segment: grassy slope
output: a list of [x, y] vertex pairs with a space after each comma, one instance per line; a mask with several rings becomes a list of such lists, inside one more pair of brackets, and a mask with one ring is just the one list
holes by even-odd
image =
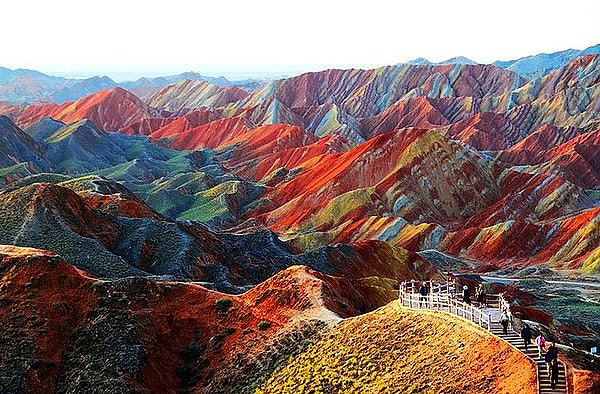
[[417, 393], [536, 393], [534, 366], [521, 354], [507, 344], [458, 318], [448, 318], [443, 314], [433, 311], [417, 312], [407, 309], [400, 309], [395, 302], [372, 313], [344, 321], [298, 356], [289, 360], [283, 368], [275, 372], [257, 393], [325, 393], [348, 392]]

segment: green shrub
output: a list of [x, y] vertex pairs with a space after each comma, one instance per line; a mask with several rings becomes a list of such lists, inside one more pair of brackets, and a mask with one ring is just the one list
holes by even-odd
[[264, 331], [271, 327], [272, 323], [267, 321], [260, 321], [258, 324], [258, 328], [260, 331]]
[[216, 309], [218, 314], [222, 316], [226, 316], [228, 312], [232, 305], [232, 300], [228, 298], [222, 298], [218, 300], [217, 300], [215, 304]]
[[226, 335], [222, 333], [217, 333], [212, 339], [212, 341], [215, 347], [219, 347], [222, 343], [226, 337]]
[[199, 358], [203, 354], [205, 350], [203, 346], [194, 341], [193, 341], [186, 344], [180, 352], [180, 356], [185, 360], [189, 362], [193, 361]]

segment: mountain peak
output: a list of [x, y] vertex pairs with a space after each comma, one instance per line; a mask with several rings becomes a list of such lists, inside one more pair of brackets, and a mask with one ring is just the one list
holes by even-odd
[[478, 64], [478, 63], [474, 61], [463, 56], [457, 56], [459, 57], [454, 57], [446, 60], [436, 64], [461, 64], [474, 65]]

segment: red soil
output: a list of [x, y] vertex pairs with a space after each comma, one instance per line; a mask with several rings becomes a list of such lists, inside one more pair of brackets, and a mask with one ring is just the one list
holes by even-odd
[[[11, 303], [11, 308], [0, 308], [0, 322], [7, 327], [19, 316], [32, 316], [19, 324], [25, 335], [35, 339], [34, 357], [42, 361], [43, 368], [29, 370], [27, 386], [30, 391], [53, 391], [62, 367], [62, 361], [71, 334], [101, 302], [112, 302], [120, 297], [129, 300], [121, 306], [136, 323], [138, 333], [146, 354], [142, 376], [135, 381], [136, 387], [156, 392], [174, 391], [180, 383], [175, 370], [182, 362], [180, 351], [189, 343], [194, 341], [206, 347], [207, 367], [199, 372], [200, 387], [226, 372], [234, 359], [259, 353], [270, 338], [293, 321], [309, 319], [336, 321], [342, 316], [352, 316], [370, 309], [371, 305], [347, 279], [331, 277], [303, 267], [293, 267], [280, 273], [241, 296], [227, 295], [208, 290], [200, 286], [188, 284], [145, 281], [128, 285], [120, 290], [122, 294], [101, 294], [95, 291], [96, 280], [88, 277], [85, 273], [62, 261], [49, 252], [0, 245], [0, 298]], [[216, 307], [217, 301], [226, 298], [231, 299], [231, 307], [223, 314], [219, 314]], [[260, 321], [270, 322], [271, 326], [263, 331], [257, 328]], [[222, 334], [221, 342], [217, 344], [214, 338]]]

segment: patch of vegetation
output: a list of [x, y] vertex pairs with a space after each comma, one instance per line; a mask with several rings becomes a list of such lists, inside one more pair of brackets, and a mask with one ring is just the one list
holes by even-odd
[[26, 163], [19, 163], [9, 167], [0, 168], [0, 177], [4, 177], [11, 174], [15, 173], [28, 174], [30, 173], [27, 169]]
[[180, 351], [180, 355], [184, 360], [188, 361], [192, 361], [197, 359], [204, 353], [205, 349], [203, 346], [195, 341], [191, 341], [185, 345], [183, 349]]
[[194, 340], [185, 345], [180, 351], [179, 353], [184, 362], [177, 366], [175, 371], [180, 380], [182, 389], [188, 389], [194, 386], [198, 380], [198, 372], [209, 364], [209, 362], [206, 358], [202, 357], [205, 351], [205, 347]]
[[226, 335], [222, 333], [219, 333], [212, 337], [211, 340], [212, 343], [215, 348], [219, 348], [226, 337]]
[[233, 327], [227, 327], [226, 330], [226, 334], [229, 336], [236, 332], [236, 329]]
[[260, 331], [264, 331], [271, 327], [272, 325], [272, 323], [267, 321], [260, 321], [257, 326]]
[[218, 300], [217, 300], [215, 304], [215, 309], [216, 307], [217, 313], [221, 316], [226, 316], [233, 303], [231, 299], [227, 298], [222, 298]]
[[180, 380], [182, 389], [186, 389], [192, 387], [196, 383], [198, 378], [197, 375], [198, 371], [192, 366], [188, 364], [181, 364], [177, 366], [175, 371]]
[[588, 302], [577, 297], [570, 295], [552, 298], [537, 304], [536, 307], [549, 314], [562, 323], [581, 330], [590, 331], [600, 336], [600, 321], [597, 316], [600, 316], [600, 303]]
[[98, 177], [94, 175], [86, 175], [84, 176], [75, 178], [64, 181], [57, 183], [58, 186], [60, 186], [71, 189], [77, 193], [81, 193], [93, 191], [96, 189], [92, 182], [94, 180]]
[[518, 281], [518, 287], [525, 289], [539, 289], [545, 286], [546, 286], [546, 282], [541, 279], [533, 278], [526, 278], [528, 279], [523, 279]]

